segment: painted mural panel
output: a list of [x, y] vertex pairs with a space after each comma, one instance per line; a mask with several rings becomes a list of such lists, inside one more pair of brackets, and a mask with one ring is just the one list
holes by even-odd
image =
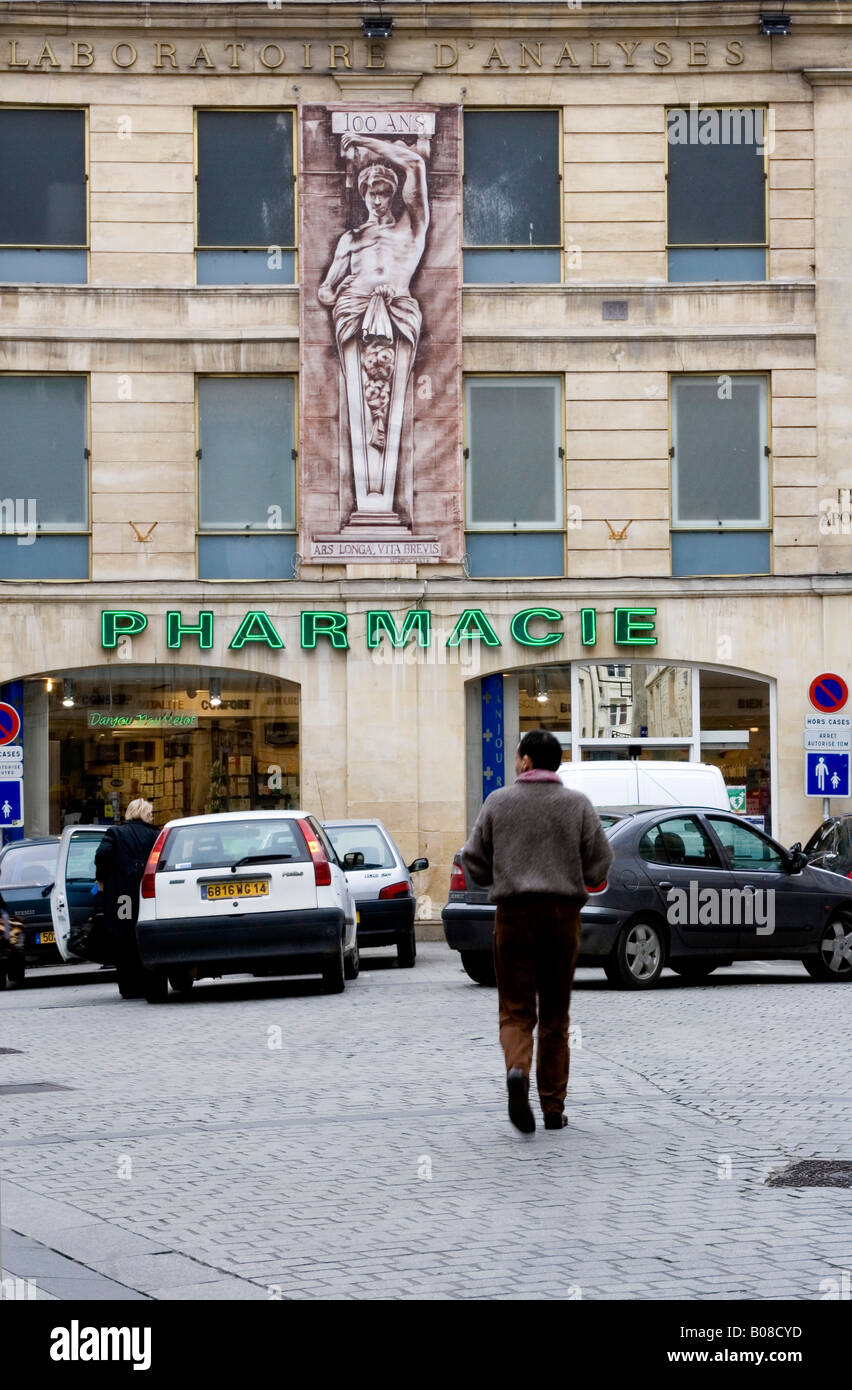
[[384, 108], [349, 105], [305, 106], [301, 111], [300, 242], [302, 552], [308, 562], [458, 562], [462, 556], [461, 467], [460, 178], [458, 108], [404, 105]]

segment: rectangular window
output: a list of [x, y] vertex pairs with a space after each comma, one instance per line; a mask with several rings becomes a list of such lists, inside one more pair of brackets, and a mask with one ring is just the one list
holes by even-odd
[[671, 383], [672, 436], [672, 540], [673, 574], [769, 573], [770, 563], [769, 480], [767, 425], [767, 383], [765, 375], [721, 375], [673, 376]]
[[77, 109], [7, 108], [0, 110], [0, 187], [4, 192], [0, 204], [0, 281], [22, 283], [60, 283], [83, 284], [87, 282], [87, 219], [85, 111]]
[[292, 579], [296, 542], [295, 383], [293, 377], [209, 377], [198, 379], [198, 503], [199, 507], [198, 570], [200, 579]]
[[560, 117], [557, 111], [469, 111], [464, 114], [464, 281], [471, 283], [560, 283], [562, 228], [560, 164]]
[[765, 146], [766, 111], [762, 108], [699, 108], [694, 102], [689, 108], [671, 108], [667, 113], [668, 277], [670, 282], [765, 280], [767, 242]]
[[201, 110], [197, 112], [197, 230], [196, 275], [198, 284], [292, 284], [295, 280], [295, 227], [294, 132], [292, 111], [223, 111]]
[[89, 479], [86, 377], [79, 376], [2, 375], [0, 381], [0, 577], [6, 579], [89, 579]]
[[553, 576], [564, 574], [564, 480], [562, 436], [562, 382], [560, 378], [531, 376], [494, 377], [469, 377], [466, 382], [466, 516], [469, 571], [472, 577]]

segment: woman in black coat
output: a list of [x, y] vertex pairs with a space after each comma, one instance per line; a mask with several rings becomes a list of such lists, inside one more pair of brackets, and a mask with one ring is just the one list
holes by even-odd
[[103, 889], [103, 907], [109, 957], [117, 966], [119, 992], [123, 998], [138, 998], [142, 993], [143, 968], [138, 953], [135, 930], [139, 907], [139, 890], [146, 863], [158, 834], [152, 823], [153, 808], [150, 802], [140, 798], [131, 802], [125, 814], [125, 823], [108, 828], [95, 855], [95, 866], [98, 885]]

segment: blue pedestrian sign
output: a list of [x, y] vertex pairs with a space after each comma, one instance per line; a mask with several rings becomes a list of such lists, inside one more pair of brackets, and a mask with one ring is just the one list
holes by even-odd
[[0, 779], [0, 829], [14, 828], [23, 826], [23, 781], [19, 779]]
[[850, 798], [850, 753], [828, 753], [806, 752], [806, 763], [805, 794], [812, 797], [833, 798]]

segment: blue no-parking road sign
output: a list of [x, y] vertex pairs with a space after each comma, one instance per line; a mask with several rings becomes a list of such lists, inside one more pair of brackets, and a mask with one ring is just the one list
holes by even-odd
[[19, 827], [23, 825], [23, 784], [21, 779], [1, 779], [0, 784], [0, 829]]
[[816, 797], [831, 797], [848, 798], [850, 794], [850, 754], [806, 752], [805, 795]]

